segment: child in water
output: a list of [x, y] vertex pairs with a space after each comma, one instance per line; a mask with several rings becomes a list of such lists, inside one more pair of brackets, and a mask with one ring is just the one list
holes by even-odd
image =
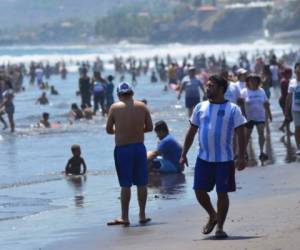
[[[71, 149], [73, 156], [68, 162], [65, 168], [65, 174], [68, 175], [84, 175], [86, 172], [86, 165], [84, 160], [81, 156], [81, 149], [79, 145], [73, 145], [71, 148]], [[83, 165], [83, 172], [81, 172], [81, 165]]]
[[49, 128], [51, 127], [51, 125], [49, 121], [49, 118], [50, 114], [46, 112], [45, 111], [42, 115], [42, 119], [39, 121], [38, 126], [38, 127]]

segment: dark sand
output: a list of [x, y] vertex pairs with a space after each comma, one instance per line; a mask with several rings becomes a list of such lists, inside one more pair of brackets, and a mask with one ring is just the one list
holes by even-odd
[[224, 228], [230, 237], [226, 240], [214, 240], [214, 232], [208, 236], [201, 235], [201, 230], [207, 219], [205, 212], [197, 203], [181, 206], [178, 200], [178, 206], [168, 211], [163, 209], [159, 214], [151, 214], [153, 221], [147, 226], [138, 226], [137, 219], [132, 216], [132, 226], [125, 228], [119, 226], [107, 227], [104, 222], [99, 221], [99, 227], [89, 229], [81, 233], [73, 240], [66, 240], [60, 241], [46, 247], [46, 249], [86, 249], [90, 250], [113, 249], [169, 250], [196, 249], [262, 249], [266, 250], [293, 249], [300, 249], [300, 162], [291, 164], [249, 168], [237, 174], [238, 184], [238, 191], [231, 195], [231, 205], [227, 221]]

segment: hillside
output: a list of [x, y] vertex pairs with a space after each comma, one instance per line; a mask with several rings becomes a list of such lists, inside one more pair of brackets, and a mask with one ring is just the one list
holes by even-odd
[[110, 9], [130, 3], [133, 4], [138, 2], [143, 3], [148, 2], [145, 0], [0, 0], [0, 6], [1, 14], [0, 16], [1, 30], [14, 29], [16, 28], [20, 30], [30, 27], [39, 26], [43, 24], [61, 21], [72, 18], [79, 18], [86, 21], [93, 20], [106, 14]]
[[1, 12], [0, 19], [0, 45], [19, 44], [95, 44], [127, 40], [131, 42], [152, 43], [181, 42], [185, 43], [198, 42], [233, 42], [251, 41], [262, 38], [269, 33], [269, 39], [298, 39], [300, 32], [299, 28], [300, 8], [298, 0], [287, 2], [282, 6], [275, 5], [271, 3], [256, 2], [258, 4], [222, 5], [200, 5], [198, 0], [188, 0], [184, 1], [172, 0], [49, 0], [0, 0], [0, 8]]

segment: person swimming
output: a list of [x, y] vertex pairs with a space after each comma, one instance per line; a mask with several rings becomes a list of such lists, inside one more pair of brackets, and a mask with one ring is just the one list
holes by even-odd
[[45, 105], [49, 104], [49, 101], [46, 95], [46, 92], [42, 92], [42, 95], [36, 100], [36, 104]]
[[59, 93], [55, 88], [53, 85], [51, 85], [50, 90], [50, 94], [53, 95], [59, 95]]
[[84, 118], [84, 115], [82, 111], [77, 105], [78, 104], [74, 103], [71, 106], [71, 110], [70, 114], [73, 119], [78, 120]]
[[50, 121], [49, 123], [49, 118], [50, 114], [46, 112], [45, 111], [42, 115], [42, 119], [39, 121], [38, 126], [39, 127], [46, 128], [50, 128], [51, 126]]

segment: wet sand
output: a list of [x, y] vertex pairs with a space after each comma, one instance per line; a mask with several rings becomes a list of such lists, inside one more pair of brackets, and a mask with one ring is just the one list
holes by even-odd
[[190, 204], [181, 206], [179, 201], [175, 208], [161, 209], [159, 213], [153, 214], [149, 211], [153, 220], [148, 226], [139, 226], [137, 222], [138, 218], [131, 217], [131, 226], [127, 228], [119, 227], [107, 227], [104, 222], [99, 221], [99, 226], [87, 229], [83, 232], [71, 232], [76, 239], [68, 240], [64, 239], [42, 249], [86, 249], [90, 250], [109, 249], [134, 249], [151, 250], [156, 249], [160, 250], [169, 249], [248, 249], [299, 249], [300, 241], [300, 185], [299, 181], [300, 171], [300, 165], [299, 161], [295, 163], [262, 167], [250, 167], [237, 174], [238, 191], [231, 195], [231, 205], [226, 223], [224, 228], [230, 237], [225, 240], [214, 240], [213, 233], [208, 236], [201, 235], [201, 230], [207, 219], [207, 216], [202, 208], [197, 204], [196, 200]]

